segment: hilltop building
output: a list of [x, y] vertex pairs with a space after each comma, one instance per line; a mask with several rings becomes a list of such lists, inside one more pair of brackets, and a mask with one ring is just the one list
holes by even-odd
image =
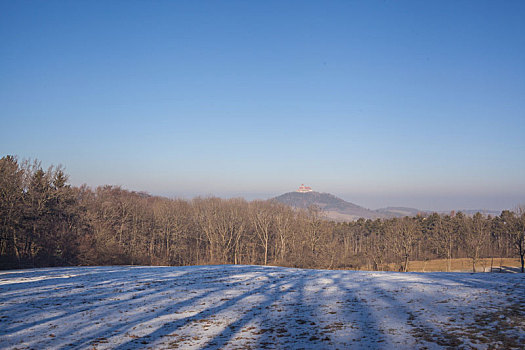
[[311, 187], [306, 186], [303, 184], [301, 184], [301, 185], [297, 191], [297, 192], [302, 193], [312, 192], [313, 190], [312, 191]]

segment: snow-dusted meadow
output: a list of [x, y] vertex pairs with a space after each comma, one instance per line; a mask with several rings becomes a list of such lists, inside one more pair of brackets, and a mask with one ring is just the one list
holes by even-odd
[[87, 348], [91, 349], [182, 348], [277, 348], [281, 349], [298, 348], [385, 348], [519, 348], [525, 345], [525, 276], [521, 274], [469, 273], [400, 273], [311, 270], [255, 266], [125, 267], [84, 267], [41, 269], [0, 272], [0, 349], [52, 349]]

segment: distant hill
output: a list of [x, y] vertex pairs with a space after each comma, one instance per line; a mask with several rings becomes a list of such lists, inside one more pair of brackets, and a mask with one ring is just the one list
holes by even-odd
[[[426, 216], [435, 211], [422, 210], [408, 207], [388, 207], [375, 210], [371, 210], [350, 202], [344, 200], [331, 194], [311, 191], [309, 192], [288, 192], [272, 199], [295, 208], [307, 208], [313, 205], [320, 207], [327, 218], [338, 221], [353, 221], [360, 218], [369, 219], [386, 218], [403, 217], [407, 216], [412, 217], [420, 214]], [[478, 212], [486, 216], [496, 216], [500, 215], [501, 211], [489, 210], [480, 209], [482, 210], [456, 210], [456, 212], [460, 211], [466, 215], [471, 216]], [[452, 211], [440, 211], [439, 214], [448, 214]]]
[[[485, 216], [491, 215], [492, 216], [498, 216], [501, 214], [501, 210], [497, 210], [481, 209], [462, 209], [458, 210], [455, 210], [456, 214], [457, 212], [461, 212], [464, 214], [468, 216], [472, 216], [479, 212], [481, 214]], [[450, 214], [450, 211], [442, 211], [444, 212], [439, 212], [445, 214]]]
[[375, 210], [377, 212], [383, 215], [387, 218], [402, 217], [408, 216], [413, 217], [419, 215], [427, 216], [433, 213], [437, 213], [443, 215], [449, 215], [453, 211], [456, 213], [461, 212], [468, 216], [472, 216], [478, 212], [485, 216], [499, 216], [502, 212], [497, 210], [479, 209], [463, 209], [457, 210], [440, 211], [422, 210], [414, 208], [400, 207], [388, 207]]
[[385, 216], [390, 218], [397, 217], [403, 217], [407, 216], [411, 217], [416, 216], [419, 214], [428, 214], [432, 212], [420, 210], [415, 208], [399, 207], [385, 207], [387, 208], [382, 208], [375, 210], [377, 212]]
[[386, 215], [360, 206], [346, 201], [331, 194], [312, 191], [304, 193], [296, 192], [292, 192], [286, 193], [272, 199], [295, 208], [307, 208], [313, 205], [318, 206], [328, 218], [339, 221], [352, 221], [359, 218], [372, 219], [387, 217]]

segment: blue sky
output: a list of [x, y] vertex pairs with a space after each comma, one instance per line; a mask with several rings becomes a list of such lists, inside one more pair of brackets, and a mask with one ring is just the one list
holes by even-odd
[[509, 208], [525, 201], [525, 1], [121, 1], [0, 1], [0, 154], [14, 154], [22, 158], [39, 158], [44, 165], [63, 164], [73, 184], [112, 184], [162, 195], [191, 197], [212, 194], [227, 197], [266, 198], [293, 190], [302, 183], [371, 208], [393, 205], [430, 209], [473, 208]]

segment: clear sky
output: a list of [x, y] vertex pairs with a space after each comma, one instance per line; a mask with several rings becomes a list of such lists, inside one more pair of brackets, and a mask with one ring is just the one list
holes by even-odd
[[391, 205], [441, 210], [464, 208], [503, 209], [525, 202], [525, 1], [109, 1], [0, 1], [0, 155], [13, 154], [23, 158], [39, 158], [45, 166], [63, 164], [73, 184], [111, 184], [162, 195], [192, 197], [197, 195], [242, 196], [249, 198], [266, 198], [287, 192], [304, 183], [321, 192], [329, 192], [371, 209]]

